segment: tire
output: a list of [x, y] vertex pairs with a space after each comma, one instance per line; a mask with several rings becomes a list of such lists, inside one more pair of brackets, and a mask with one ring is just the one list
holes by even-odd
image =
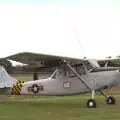
[[116, 104], [115, 98], [111, 96], [109, 96], [106, 100], [106, 101], [108, 105], [112, 105]]
[[89, 99], [87, 103], [87, 107], [90, 108], [96, 108], [96, 101], [92, 99]]

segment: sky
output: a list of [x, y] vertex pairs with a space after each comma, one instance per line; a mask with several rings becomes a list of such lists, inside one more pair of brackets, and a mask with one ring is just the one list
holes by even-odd
[[85, 57], [90, 58], [95, 58], [99, 59], [111, 56], [115, 57], [120, 55], [120, 0], [0, 0], [0, 44], [0, 58], [4, 57], [21, 52], [31, 52], [47, 54], [64, 56], [77, 58], [81, 58]]

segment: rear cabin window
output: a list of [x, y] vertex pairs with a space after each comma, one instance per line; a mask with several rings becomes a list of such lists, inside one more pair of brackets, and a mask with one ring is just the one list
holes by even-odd
[[56, 71], [52, 77], [54, 79], [56, 79]]

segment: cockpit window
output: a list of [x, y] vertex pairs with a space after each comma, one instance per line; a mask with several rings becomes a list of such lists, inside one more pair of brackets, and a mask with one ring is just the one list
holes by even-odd
[[84, 64], [80, 64], [76, 66], [76, 71], [81, 75], [85, 74], [86, 72], [85, 73], [85, 69], [83, 65]]
[[94, 68], [93, 67], [87, 60], [82, 62], [84, 63], [84, 64], [88, 71]]
[[[78, 74], [79, 73], [81, 75], [85, 74], [86, 72], [84, 67], [82, 63], [80, 64], [76, 64], [74, 67], [74, 68]], [[71, 71], [69, 71], [69, 76], [72, 77], [77, 76]]]

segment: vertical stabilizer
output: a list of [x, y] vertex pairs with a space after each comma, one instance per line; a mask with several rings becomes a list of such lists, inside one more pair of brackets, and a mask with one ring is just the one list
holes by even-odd
[[0, 66], [0, 88], [8, 88], [6, 87], [11, 88], [13, 85], [13, 81], [11, 76], [9, 76], [9, 75], [5, 69], [3, 68], [5, 67]]

